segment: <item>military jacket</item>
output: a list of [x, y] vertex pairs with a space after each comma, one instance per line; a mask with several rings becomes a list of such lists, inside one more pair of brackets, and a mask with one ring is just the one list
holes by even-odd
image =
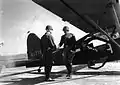
[[56, 47], [56, 45], [55, 45], [53, 37], [50, 33], [46, 32], [41, 38], [41, 43], [42, 53], [43, 53], [49, 50], [54, 50]]
[[66, 33], [68, 34], [63, 34], [65, 35], [61, 36], [61, 39], [59, 44], [60, 48], [64, 43], [64, 49], [66, 47], [70, 47], [70, 46], [74, 48], [75, 46], [76, 41], [75, 36], [71, 33]]

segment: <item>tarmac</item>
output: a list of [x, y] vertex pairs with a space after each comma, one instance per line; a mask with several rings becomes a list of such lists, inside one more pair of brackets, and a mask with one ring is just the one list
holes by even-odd
[[72, 77], [71, 79], [67, 79], [65, 78], [67, 71], [65, 66], [53, 66], [51, 74], [51, 78], [55, 79], [54, 80], [54, 81], [45, 82], [44, 79], [45, 78], [44, 71], [44, 67], [41, 68], [41, 72], [40, 73], [36, 70], [38, 70], [38, 67], [26, 68], [25, 66], [13, 68], [7, 68], [4, 66], [3, 65], [1, 70], [0, 77], [0, 85], [120, 85], [120, 62], [107, 62], [104, 67], [101, 68], [97, 70], [95, 70], [88, 68], [86, 64], [74, 65], [73, 66], [73, 70]]

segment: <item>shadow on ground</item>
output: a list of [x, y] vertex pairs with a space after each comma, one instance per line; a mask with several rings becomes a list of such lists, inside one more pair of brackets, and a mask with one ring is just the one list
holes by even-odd
[[[82, 65], [73, 67], [73, 75], [87, 75], [85, 76], [84, 76], [80, 77], [82, 76], [75, 78], [73, 78], [69, 80], [64, 79], [58, 80], [56, 80], [57, 78], [61, 77], [66, 74], [67, 70], [66, 69], [58, 72], [51, 72], [51, 76], [54, 80], [55, 78], [55, 81], [53, 81], [46, 84], [51, 84], [63, 82], [68, 81], [80, 79], [86, 79], [84, 78], [94, 77], [100, 75], [115, 76], [113, 75], [117, 76], [115, 75], [120, 75], [120, 72], [118, 71], [105, 71], [99, 72], [101, 71], [94, 71], [96, 72], [92, 71], [80, 72], [76, 72], [76, 71], [84, 68], [88, 65], [83, 65], [81, 66]], [[38, 84], [43, 85], [44, 81], [45, 76], [44, 78], [44, 72], [38, 73], [36, 69], [36, 72], [35, 70], [31, 70], [31, 71], [24, 72], [22, 73], [18, 73], [10, 75], [4, 76], [2, 77], [14, 76], [15, 75], [27, 73], [32, 74], [40, 74], [42, 75], [38, 77], [28, 78], [15, 78], [8, 81], [5, 80], [0, 82], [4, 83], [9, 83], [4, 85], [31, 85]]]

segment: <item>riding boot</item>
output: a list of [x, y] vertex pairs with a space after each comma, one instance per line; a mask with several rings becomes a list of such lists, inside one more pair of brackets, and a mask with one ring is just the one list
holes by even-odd
[[71, 77], [72, 69], [72, 65], [70, 64], [66, 64], [66, 69], [67, 67], [68, 72], [66, 76], [67, 79], [70, 79]]
[[45, 68], [45, 80], [48, 80], [49, 79], [52, 66], [48, 65], [46, 65]]

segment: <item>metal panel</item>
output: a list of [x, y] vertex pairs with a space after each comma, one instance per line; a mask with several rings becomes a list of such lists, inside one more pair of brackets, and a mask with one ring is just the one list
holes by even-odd
[[[106, 5], [110, 2], [107, 0], [64, 0], [65, 2], [81, 15], [87, 15], [99, 25], [103, 28], [110, 25], [115, 24], [114, 18], [113, 16], [112, 9], [110, 8], [106, 8]], [[86, 32], [90, 32], [95, 31], [94, 29], [83, 20], [70, 9], [65, 6], [61, 1], [62, 0], [32, 0], [36, 3], [42, 6], [50, 11], [54, 13], [62, 18], [63, 18], [64, 21], [67, 21], [84, 31]]]

